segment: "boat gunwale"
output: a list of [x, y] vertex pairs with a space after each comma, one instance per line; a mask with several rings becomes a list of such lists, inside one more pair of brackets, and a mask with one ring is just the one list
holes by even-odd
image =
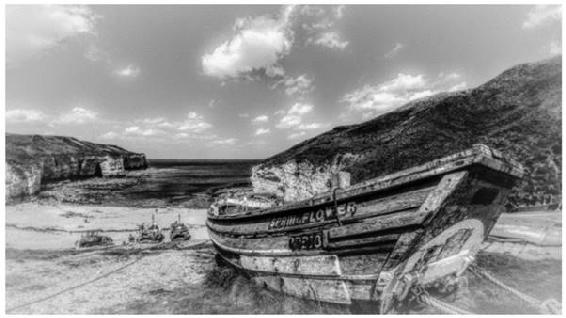
[[[523, 176], [523, 167], [516, 161], [505, 156], [500, 152], [482, 144], [478, 144], [466, 150], [446, 157], [433, 160], [421, 165], [400, 171], [389, 175], [381, 176], [361, 182], [344, 189], [337, 189], [334, 194], [334, 201], [339, 202], [351, 198], [363, 196], [376, 192], [384, 191], [427, 179], [441, 176], [456, 171], [469, 169], [473, 166], [480, 165], [498, 172], [507, 174], [512, 177], [519, 178]], [[208, 213], [207, 219], [213, 221], [229, 221], [271, 216], [286, 212], [306, 209], [333, 202], [333, 191], [326, 191], [310, 198], [289, 204], [273, 207], [255, 210], [245, 213], [215, 216]]]

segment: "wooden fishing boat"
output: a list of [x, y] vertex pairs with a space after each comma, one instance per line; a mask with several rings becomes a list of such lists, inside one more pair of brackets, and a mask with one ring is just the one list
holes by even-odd
[[382, 313], [392, 312], [416, 288], [426, 288], [443, 282], [450, 285], [467, 268], [503, 210], [507, 194], [524, 172], [519, 163], [484, 145], [474, 145], [471, 149], [393, 174], [368, 180], [343, 189], [339, 189], [316, 195], [311, 199], [268, 208], [246, 209], [222, 213], [222, 207], [215, 207], [208, 213], [207, 224], [210, 237], [221, 258], [226, 262], [245, 271], [257, 283], [268, 288], [302, 298], [331, 303], [350, 304], [354, 302], [379, 302]]

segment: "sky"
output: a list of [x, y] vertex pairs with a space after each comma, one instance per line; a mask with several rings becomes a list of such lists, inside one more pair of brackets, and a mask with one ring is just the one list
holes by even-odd
[[109, 5], [74, 6], [8, 5], [6, 11], [6, 131], [12, 133], [63, 135], [98, 143], [116, 144], [132, 151], [145, 153], [148, 158], [267, 158], [291, 146], [337, 126], [362, 122], [399, 107], [410, 101], [443, 92], [472, 88], [492, 78], [515, 64], [537, 61], [562, 53], [561, 6], [507, 5], [350, 5], [317, 6], [297, 5]]

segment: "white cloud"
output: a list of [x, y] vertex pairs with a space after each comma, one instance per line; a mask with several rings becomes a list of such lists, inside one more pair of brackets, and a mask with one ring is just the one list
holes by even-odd
[[70, 112], [62, 114], [50, 124], [83, 124], [89, 122], [94, 122], [98, 117], [98, 113], [81, 107], [74, 107]]
[[293, 133], [288, 136], [287, 138], [290, 139], [297, 139], [306, 135], [306, 132], [305, 131], [301, 131], [299, 132]]
[[334, 14], [337, 19], [341, 19], [343, 17], [346, 6], [344, 5], [339, 5], [333, 8], [333, 10]]
[[255, 123], [264, 123], [269, 121], [269, 117], [266, 115], [260, 115], [252, 119], [252, 122]]
[[147, 118], [135, 120], [136, 125], [133, 127], [137, 127], [143, 130], [153, 129], [156, 130], [161, 130], [165, 129], [170, 130], [179, 130], [188, 133], [194, 133], [198, 134], [208, 129], [214, 127], [206, 121], [202, 115], [196, 112], [190, 111], [192, 112], [188, 112], [184, 120], [180, 121], [170, 121], [163, 117]]
[[286, 6], [278, 18], [264, 16], [243, 18], [237, 19], [234, 28], [235, 33], [233, 37], [202, 57], [202, 65], [205, 74], [222, 79], [237, 78], [249, 75], [252, 71], [264, 71], [267, 75], [272, 77], [282, 75], [283, 69], [278, 63], [280, 59], [289, 53], [293, 43], [293, 35], [289, 27], [290, 18], [295, 6]]
[[92, 34], [94, 31], [96, 17], [92, 11], [86, 6], [67, 5], [8, 5], [6, 8], [6, 59], [7, 63], [13, 65], [25, 60], [39, 55], [44, 52], [57, 46], [63, 41], [74, 37], [81, 34]]
[[109, 62], [110, 61], [110, 57], [108, 53], [100, 48], [93, 44], [90, 44], [87, 48], [84, 53], [84, 57], [88, 60], [92, 62], [96, 62], [101, 61]]
[[216, 140], [212, 141], [213, 144], [218, 145], [232, 145], [234, 144], [239, 140], [235, 138], [227, 138], [229, 139], [224, 139]]
[[298, 129], [308, 130], [321, 128], [323, 125], [319, 123], [312, 123], [308, 124], [303, 124], [299, 125]]
[[289, 110], [283, 113], [283, 116], [279, 122], [276, 126], [278, 128], [282, 128], [289, 129], [287, 128], [304, 129], [313, 129], [321, 127], [318, 123], [304, 124], [303, 121], [303, 116], [308, 113], [312, 112], [314, 110], [314, 106], [310, 104], [300, 103], [295, 103]]
[[237, 19], [233, 28], [233, 36], [202, 56], [201, 61], [204, 74], [224, 80], [239, 78], [253, 78], [252, 75], [263, 74], [271, 78], [276, 78], [285, 76], [285, 71], [280, 63], [283, 58], [289, 54], [294, 44], [299, 25], [306, 33], [304, 43], [339, 49], [344, 49], [348, 44], [333, 28], [338, 20], [343, 17], [344, 6], [301, 6], [289, 5], [283, 7], [278, 17], [262, 16]]
[[327, 32], [324, 32], [320, 34], [317, 38], [313, 40], [313, 43], [317, 45], [334, 49], [344, 49], [348, 46], [349, 42], [342, 39], [340, 35], [337, 32], [331, 31]]
[[141, 136], [145, 137], [154, 136], [159, 136], [164, 135], [167, 133], [164, 131], [159, 129], [147, 128], [141, 128], [137, 126], [131, 126], [133, 127], [129, 127], [125, 128], [124, 133], [127, 135]]
[[562, 53], [562, 50], [561, 43], [557, 41], [552, 41], [550, 44], [549, 49], [550, 55], [557, 55]]
[[120, 135], [117, 133], [113, 131], [110, 131], [98, 137], [101, 139], [110, 140], [112, 140], [117, 139]]
[[532, 9], [530, 10], [525, 21], [523, 22], [522, 27], [524, 29], [533, 29], [538, 27], [552, 22], [561, 20], [561, 5], [537, 5]]
[[44, 113], [40, 111], [27, 109], [15, 109], [6, 111], [6, 121], [12, 123], [25, 123], [36, 122], [44, 120], [46, 117]]
[[348, 46], [349, 42], [342, 39], [336, 28], [337, 21], [343, 18], [345, 6], [308, 6], [308, 5], [301, 8], [300, 12], [303, 19], [301, 26], [306, 36], [305, 44], [316, 45], [333, 49], [338, 49], [343, 50]]
[[296, 103], [290, 108], [290, 109], [288, 113], [291, 114], [303, 114], [308, 113], [313, 111], [314, 107], [314, 106], [310, 104]]
[[248, 118], [250, 115], [247, 113], [240, 113], [239, 112], [238, 117], [243, 118]]
[[184, 139], [189, 137], [191, 136], [187, 133], [180, 132], [182, 133], [177, 133], [172, 136], [176, 139]]
[[312, 84], [313, 80], [305, 75], [307, 74], [303, 74], [295, 78], [291, 77], [287, 77], [284, 79], [277, 82], [272, 88], [281, 85], [286, 88], [284, 91], [286, 95], [291, 96], [296, 95], [301, 96], [305, 95], [313, 90], [314, 88]]
[[141, 72], [141, 70], [138, 66], [131, 64], [128, 65], [117, 69], [114, 72], [115, 75], [122, 78], [135, 78], [139, 76]]
[[408, 102], [424, 97], [433, 95], [445, 91], [451, 91], [460, 90], [466, 88], [466, 83], [459, 74], [455, 73], [446, 74], [442, 73], [434, 80], [429, 80], [422, 74], [413, 75], [409, 74], [400, 73], [394, 79], [380, 83], [370, 85], [366, 85], [362, 88], [345, 95], [341, 100], [349, 105], [350, 110], [363, 112], [366, 117], [386, 112], [394, 109]]
[[399, 51], [403, 49], [405, 46], [404, 44], [397, 42], [391, 50], [384, 54], [384, 57], [388, 59], [391, 58], [392, 58], [397, 55]]
[[255, 135], [260, 135], [267, 134], [271, 131], [270, 130], [269, 128], [259, 128], [255, 131]]
[[188, 112], [187, 116], [183, 122], [178, 125], [176, 125], [179, 130], [186, 130], [198, 133], [203, 131], [212, 127], [212, 125], [205, 121], [203, 116], [195, 112]]

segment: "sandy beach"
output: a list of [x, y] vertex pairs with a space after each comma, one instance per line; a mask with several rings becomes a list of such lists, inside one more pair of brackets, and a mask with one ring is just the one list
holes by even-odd
[[[150, 222], [155, 208], [64, 205], [48, 205], [29, 202], [6, 207], [6, 313], [47, 314], [100, 314], [107, 313], [140, 314], [161, 313], [165, 314], [214, 313], [371, 313], [374, 309], [319, 304], [281, 295], [255, 286], [244, 276], [228, 268], [217, 265], [212, 245], [208, 240], [205, 226], [206, 210], [172, 207], [158, 209], [157, 220], [162, 228], [166, 228], [179, 216], [189, 225], [192, 237], [189, 242], [177, 244], [166, 241], [155, 245], [148, 244], [123, 246], [122, 242], [137, 229], [137, 224]], [[476, 264], [513, 286], [542, 300], [549, 298], [560, 299], [561, 249], [560, 243], [561, 227], [560, 214], [555, 212], [502, 215], [492, 234], [497, 235], [485, 243], [483, 252], [477, 257]], [[470, 288], [458, 293], [454, 303], [477, 313], [537, 313], [512, 296], [482, 281], [467, 271]], [[116, 245], [112, 247], [76, 249], [73, 243], [87, 230], [100, 229], [104, 235], [111, 237]], [[413, 313], [436, 313], [432, 308], [415, 308]], [[504, 241], [499, 237], [512, 234], [517, 237], [515, 241]]]

